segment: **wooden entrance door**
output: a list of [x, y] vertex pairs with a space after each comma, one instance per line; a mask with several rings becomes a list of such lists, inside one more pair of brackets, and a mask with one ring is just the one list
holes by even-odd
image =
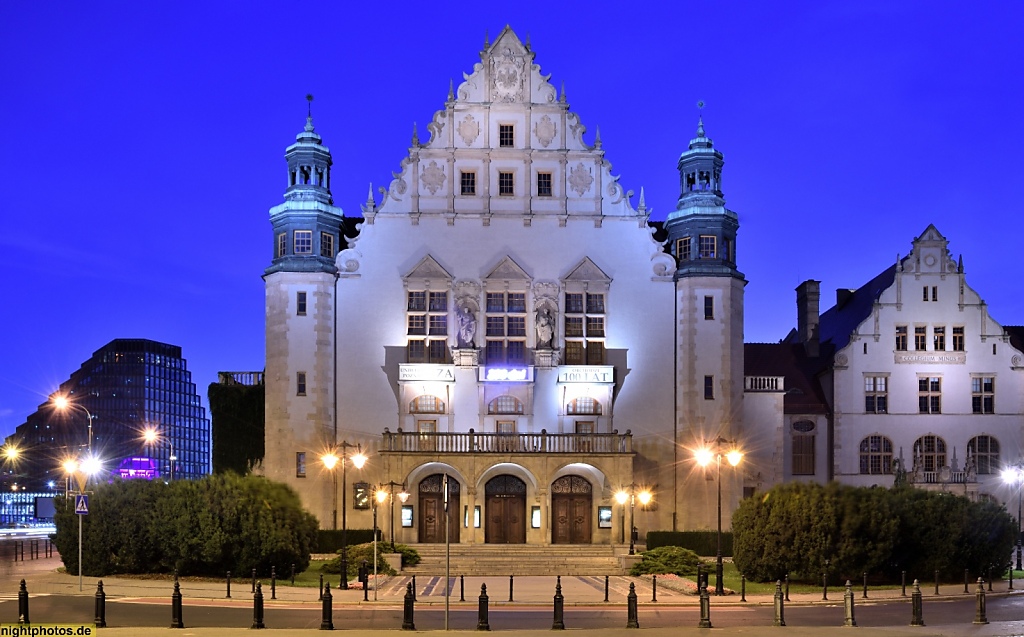
[[512, 475], [500, 475], [487, 482], [485, 486], [486, 510], [485, 543], [526, 543], [526, 483]]
[[592, 540], [592, 486], [589, 481], [579, 476], [571, 475], [554, 480], [551, 487], [552, 497], [552, 544], [589, 544]]
[[[434, 474], [421, 481], [419, 488], [419, 503], [420, 507], [419, 526], [419, 543], [445, 543], [445, 519], [443, 485], [443, 474]], [[461, 511], [460, 502], [460, 489], [458, 481], [449, 475], [449, 543], [458, 543], [460, 538], [459, 532], [461, 527], [460, 520]]]

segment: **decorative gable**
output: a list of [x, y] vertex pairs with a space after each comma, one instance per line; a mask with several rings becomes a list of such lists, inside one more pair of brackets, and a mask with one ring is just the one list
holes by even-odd
[[525, 270], [521, 267], [510, 257], [506, 256], [497, 264], [485, 278], [489, 282], [501, 281], [510, 282], [528, 282], [532, 280]]
[[612, 279], [587, 256], [569, 272], [563, 280], [566, 291], [573, 291], [584, 290], [592, 292], [605, 292], [609, 290]]
[[958, 265], [952, 258], [948, 250], [948, 240], [936, 229], [934, 225], [930, 224], [921, 235], [912, 242], [913, 247], [910, 255], [904, 264], [904, 271], [918, 273], [954, 273], [958, 271]]
[[432, 256], [427, 255], [403, 278], [407, 287], [438, 290], [448, 289], [451, 285], [452, 277]]

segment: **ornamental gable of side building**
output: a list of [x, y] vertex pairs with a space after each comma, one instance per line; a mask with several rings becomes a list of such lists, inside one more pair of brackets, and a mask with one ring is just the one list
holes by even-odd
[[[599, 133], [589, 145], [580, 119], [533, 61], [534, 53], [507, 26], [433, 117], [424, 142], [416, 135], [389, 187], [367, 197], [361, 220], [344, 219], [347, 228], [334, 262], [337, 278], [333, 291], [315, 290], [336, 313], [324, 344], [275, 358], [280, 366], [326, 371], [326, 388], [302, 385], [304, 390], [334, 402], [321, 410], [295, 410], [294, 431], [313, 413], [336, 414], [333, 425], [314, 429], [281, 455], [360, 444], [370, 459], [358, 473], [349, 466], [348, 482], [403, 485], [408, 491], [409, 518], [395, 531], [399, 542], [443, 542], [437, 515], [443, 474], [449, 476], [449, 493], [459, 514], [455, 542], [620, 543], [626, 511], [612, 497], [619, 489], [643, 483], [656, 491], [659, 466], [671, 465], [673, 409], [674, 260], [656, 239], [642, 191], [635, 208], [606, 161]], [[650, 506], [640, 523], [652, 529], [672, 527], [671, 506]], [[337, 505], [328, 493], [303, 500], [324, 523]], [[348, 523], [367, 527], [370, 512], [352, 503]], [[303, 489], [305, 483], [280, 470], [275, 475]], [[279, 442], [268, 422], [267, 449]], [[267, 417], [291, 408], [274, 410], [269, 388]], [[574, 523], [569, 510], [581, 511], [586, 521]], [[268, 379], [274, 373], [268, 344]]]
[[805, 324], [814, 323], [822, 352], [835, 351], [820, 378], [831, 398], [834, 478], [848, 484], [889, 486], [903, 480], [918, 487], [977, 497], [997, 497], [1003, 487], [999, 467], [1019, 461], [1024, 432], [1024, 360], [1017, 328], [1004, 328], [991, 317], [986, 302], [967, 284], [963, 258], [953, 259], [946, 238], [932, 225], [913, 241], [911, 252], [857, 290], [838, 289], [835, 305], [817, 318], [817, 305], [799, 309]]

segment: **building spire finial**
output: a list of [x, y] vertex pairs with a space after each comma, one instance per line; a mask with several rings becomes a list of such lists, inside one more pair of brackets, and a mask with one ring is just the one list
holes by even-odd
[[642, 185], [640, 192], [639, 200], [637, 210], [639, 212], [645, 212], [646, 210], [645, 197], [645, 193], [644, 188]]
[[419, 142], [416, 122], [414, 122], [412, 138], [412, 145], [414, 146], [418, 146]]
[[373, 194], [373, 189], [372, 182], [369, 183], [368, 197], [366, 203], [369, 208], [375, 207], [375, 202]]
[[447, 99], [449, 102], [454, 101], [453, 79], [450, 78], [450, 83], [448, 95]]
[[314, 130], [312, 122], [311, 107], [312, 102], [314, 98], [311, 93], [306, 95], [307, 105], [307, 121], [305, 127], [305, 131], [310, 132]]
[[595, 139], [595, 143], [594, 145], [595, 149], [602, 149], [602, 143], [599, 126], [596, 126]]
[[559, 103], [565, 104], [567, 99], [566, 95], [565, 84], [564, 80], [562, 80], [561, 85], [561, 89], [559, 99]]
[[697, 137], [705, 137], [705, 133], [703, 125], [702, 116], [702, 111], [706, 103], [702, 100], [697, 101], [698, 113], [698, 122]]
[[489, 34], [487, 30], [485, 28], [485, 37], [484, 50], [487, 50], [490, 46], [489, 38]]

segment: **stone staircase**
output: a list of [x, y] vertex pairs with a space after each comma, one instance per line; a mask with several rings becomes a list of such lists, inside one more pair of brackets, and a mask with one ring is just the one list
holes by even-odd
[[[481, 544], [476, 545], [452, 544], [451, 549], [451, 564], [450, 571], [453, 576], [532, 575], [541, 576], [568, 575], [588, 575], [592, 576], [621, 575], [625, 573], [621, 556], [627, 552], [625, 547], [605, 545], [554, 545], [542, 546], [522, 544]], [[410, 544], [421, 555], [421, 562], [416, 566], [403, 569], [402, 575], [443, 575], [445, 571], [445, 544]]]

